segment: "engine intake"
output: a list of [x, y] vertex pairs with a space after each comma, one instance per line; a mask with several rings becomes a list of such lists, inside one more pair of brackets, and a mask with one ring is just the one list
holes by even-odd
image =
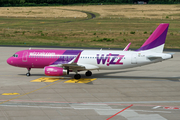
[[60, 67], [47, 66], [45, 67], [44, 68], [45, 75], [50, 76], [60, 76], [69, 74], [69, 71], [64, 69]]

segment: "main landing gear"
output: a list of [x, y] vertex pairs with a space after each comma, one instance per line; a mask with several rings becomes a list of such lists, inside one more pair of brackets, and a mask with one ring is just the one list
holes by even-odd
[[79, 74], [75, 74], [74, 77], [74, 79], [80, 79], [81, 77], [81, 75]]
[[[81, 77], [81, 75], [76, 72], [75, 76], [74, 74], [74, 79], [80, 79]], [[85, 74], [87, 76], [91, 76], [92, 74], [92, 72], [88, 70]]]
[[28, 72], [27, 74], [26, 72], [26, 76], [31, 76], [30, 72], [31, 68], [27, 68]]
[[91, 76], [92, 74], [92, 72], [88, 70], [85, 74], [87, 76]]

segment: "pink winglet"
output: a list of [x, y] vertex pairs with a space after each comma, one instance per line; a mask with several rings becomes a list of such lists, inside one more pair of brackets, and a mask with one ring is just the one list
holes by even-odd
[[76, 58], [74, 62], [75, 63], [77, 63], [81, 54], [81, 51]]
[[129, 48], [131, 44], [130, 42], [124, 49], [123, 51], [127, 51]]

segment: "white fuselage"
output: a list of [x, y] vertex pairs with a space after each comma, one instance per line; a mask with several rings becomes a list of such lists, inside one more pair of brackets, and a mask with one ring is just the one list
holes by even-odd
[[[91, 69], [91, 65], [97, 66], [100, 69], [106, 70], [115, 69], [121, 69], [133, 67], [149, 64], [171, 58], [171, 55], [162, 53], [148, 52], [142, 51], [138, 52], [130, 51], [122, 51], [98, 50], [84, 50], [81, 54], [81, 55], [79, 59], [78, 64], [87, 66], [86, 70], [87, 69]], [[150, 56], [155, 56], [153, 57], [155, 58], [151, 57], [151, 59], [147, 58]], [[88, 65], [90, 65], [90, 68], [88, 68]]]

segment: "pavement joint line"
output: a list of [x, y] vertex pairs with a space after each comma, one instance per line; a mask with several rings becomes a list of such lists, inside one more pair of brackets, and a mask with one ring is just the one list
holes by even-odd
[[60, 80], [58, 81], [48, 85], [34, 90], [29, 92], [16, 97], [10, 99], [2, 102], [1, 101], [0, 106], [2, 104], [10, 101], [16, 99], [25, 95], [27, 95], [34, 92], [45, 88], [58, 83], [66, 80]]
[[[111, 109], [113, 108], [109, 109], [104, 109], [90, 108], [80, 108], [66, 107], [60, 107], [46, 106], [37, 106], [23, 105], [2, 105], [0, 106], [13, 107], [24, 107], [39, 108], [44, 108], [59, 109], [67, 109], [82, 110], [108, 110], [106, 111], [113, 110], [123, 110], [121, 109]], [[142, 112], [157, 113], [173, 113], [170, 111], [157, 111], [143, 110], [137, 110], [133, 109], [135, 110], [125, 110], [128, 111], [133, 111]]]
[[123, 109], [112, 116], [105, 120], [109, 120], [119, 114], [131, 107], [134, 105], [132, 103], [131, 105]]
[[[96, 106], [101, 105], [113, 105], [128, 106], [132, 104], [127, 104], [119, 102], [113, 102], [115, 103], [111, 102], [101, 102], [103, 103], [97, 102], [72, 102], [56, 101], [38, 101], [30, 100], [32, 101], [28, 100], [9, 100], [9, 101], [13, 102], [17, 102], [32, 103], [41, 103], [56, 104], [68, 104], [83, 105], [81, 106], [86, 105], [98, 105]], [[151, 109], [158, 107], [156, 106], [161, 107], [180, 107], [180, 106], [166, 105], [153, 105], [143, 104], [139, 104], [133, 103], [133, 106], [143, 106], [141, 107], [145, 106], [154, 107]], [[5, 101], [7, 100], [0, 99], [0, 101]], [[170, 103], [175, 101], [169, 101]], [[143, 102], [142, 100], [141, 102]], [[158, 100], [157, 102], [159, 102]], [[151, 101], [150, 102], [151, 104]]]

